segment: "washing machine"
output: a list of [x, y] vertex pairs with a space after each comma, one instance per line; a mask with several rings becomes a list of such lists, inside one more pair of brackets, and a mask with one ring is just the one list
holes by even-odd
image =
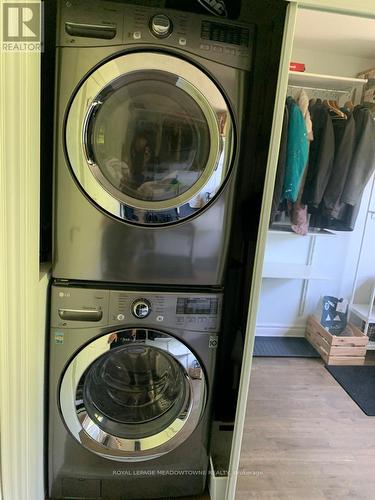
[[70, 0], [59, 4], [57, 65], [54, 230], [53, 277], [63, 279], [149, 284], [221, 285], [227, 252], [246, 96], [249, 86], [252, 45], [252, 30], [250, 26], [195, 14], [157, 8], [103, 1]]
[[119, 287], [108, 288], [55, 283], [52, 287], [50, 345], [49, 418], [49, 499], [75, 498], [116, 500], [173, 497], [201, 494], [204, 490], [207, 477], [210, 412], [216, 353], [219, 336], [222, 294], [201, 291], [193, 293], [129, 290]]

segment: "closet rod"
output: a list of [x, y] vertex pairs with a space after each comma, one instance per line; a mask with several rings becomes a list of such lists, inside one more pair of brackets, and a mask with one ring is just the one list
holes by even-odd
[[351, 94], [353, 91], [353, 89], [349, 90], [340, 90], [324, 88], [311, 87], [292, 85], [288, 85], [288, 89], [302, 89], [315, 91], [326, 92], [336, 93], [345, 94]]

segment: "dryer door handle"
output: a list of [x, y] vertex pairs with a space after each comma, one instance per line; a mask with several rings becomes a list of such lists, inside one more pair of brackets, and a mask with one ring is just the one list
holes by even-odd
[[68, 34], [72, 36], [80, 37], [84, 37], [104, 39], [111, 39], [115, 38], [117, 30], [115, 25], [111, 24], [107, 25], [89, 24], [85, 23], [65, 22], [65, 29]]
[[59, 308], [58, 311], [59, 317], [64, 320], [79, 321], [89, 321], [96, 322], [101, 320], [103, 316], [103, 312], [101, 310], [69, 309], [65, 309]]

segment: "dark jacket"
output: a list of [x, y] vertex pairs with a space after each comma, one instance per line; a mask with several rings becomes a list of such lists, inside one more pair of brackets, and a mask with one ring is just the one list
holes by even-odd
[[282, 192], [284, 180], [287, 145], [288, 133], [288, 109], [285, 105], [284, 112], [284, 117], [283, 121], [279, 153], [275, 183], [274, 188], [272, 205], [271, 212], [270, 222], [272, 223], [274, 220], [280, 204], [282, 200]]
[[371, 112], [363, 106], [356, 106], [348, 123], [337, 121], [335, 124], [336, 152], [334, 165], [330, 182], [319, 210], [311, 219], [311, 225], [341, 231], [353, 231], [356, 222], [364, 189], [375, 169], [375, 125]]
[[321, 101], [318, 101], [309, 108], [313, 126], [313, 133], [314, 139], [310, 145], [308, 168], [306, 176], [305, 185], [302, 197], [302, 203], [308, 205], [310, 212], [318, 208], [321, 202], [332, 171], [335, 148], [335, 144], [332, 120], [327, 109], [323, 105]]
[[375, 167], [375, 121], [369, 109], [362, 106], [356, 106], [353, 112], [354, 119], [356, 124], [355, 148], [353, 157], [351, 167], [348, 173], [341, 199], [342, 202], [352, 205], [355, 205], [360, 202], [363, 191], [373, 172]]
[[355, 148], [356, 125], [353, 115], [350, 115], [347, 120], [333, 118], [333, 125], [335, 141], [335, 152], [333, 164], [330, 177], [323, 197], [323, 204], [325, 213], [328, 217], [339, 218], [342, 210], [342, 196], [349, 172], [353, 167], [352, 161]]

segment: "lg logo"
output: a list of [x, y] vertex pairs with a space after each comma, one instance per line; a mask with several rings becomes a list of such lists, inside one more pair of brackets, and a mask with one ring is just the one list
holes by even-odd
[[27, 3], [3, 3], [3, 50], [22, 51], [41, 51], [42, 33], [42, 4], [38, 3], [29, 2]]

